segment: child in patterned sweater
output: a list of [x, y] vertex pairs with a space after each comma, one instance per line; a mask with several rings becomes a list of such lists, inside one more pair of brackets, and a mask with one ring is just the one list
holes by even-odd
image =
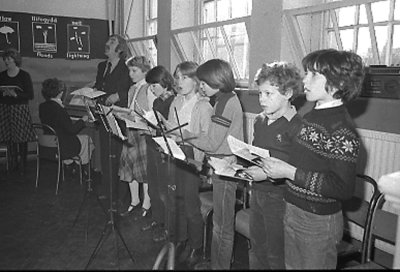
[[361, 58], [355, 53], [330, 49], [313, 51], [305, 57], [302, 62], [306, 74], [303, 80], [307, 100], [316, 102], [314, 109], [304, 115], [302, 127], [298, 133], [293, 144], [289, 163], [272, 157], [263, 160], [264, 170], [270, 178], [287, 178], [287, 189], [285, 193], [286, 209], [284, 220], [285, 230], [285, 261], [287, 269], [336, 269], [337, 259], [336, 245], [342, 239], [343, 229], [342, 202], [353, 195], [355, 185], [356, 167], [359, 152], [360, 140], [353, 122], [344, 104], [357, 96], [360, 92], [364, 74], [364, 66]]

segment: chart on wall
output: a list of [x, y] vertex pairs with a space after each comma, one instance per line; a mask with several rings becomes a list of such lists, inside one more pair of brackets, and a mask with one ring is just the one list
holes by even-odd
[[10, 47], [16, 48], [20, 52], [23, 57], [33, 57], [53, 59], [54, 58], [62, 58], [74, 60], [86, 60], [98, 58], [104, 58], [104, 45], [109, 35], [107, 20], [67, 17], [25, 13], [7, 12], [0, 11], [0, 53]]

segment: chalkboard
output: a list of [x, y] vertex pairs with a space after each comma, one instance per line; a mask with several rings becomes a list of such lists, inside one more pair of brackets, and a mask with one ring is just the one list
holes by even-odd
[[0, 53], [9, 47], [15, 48], [20, 52], [22, 57], [33, 57], [53, 59], [54, 58], [62, 58], [74, 60], [87, 60], [95, 58], [105, 58], [104, 51], [104, 46], [109, 35], [108, 30], [108, 24], [107, 20], [80, 18], [47, 15], [24, 13], [20, 13], [0, 11]]

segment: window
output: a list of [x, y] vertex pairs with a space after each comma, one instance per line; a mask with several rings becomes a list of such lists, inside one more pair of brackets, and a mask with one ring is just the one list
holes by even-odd
[[[286, 11], [288, 28], [292, 35], [297, 35], [297, 41], [295, 45], [300, 56], [304, 56], [308, 52], [318, 49], [325, 48], [335, 48], [341, 50], [350, 50], [355, 52], [361, 56], [367, 65], [375, 64], [400, 65], [400, 0], [354, 0], [350, 1], [332, 1], [322, 5]], [[311, 42], [317, 37], [318, 42]], [[306, 30], [302, 32], [301, 29]]]

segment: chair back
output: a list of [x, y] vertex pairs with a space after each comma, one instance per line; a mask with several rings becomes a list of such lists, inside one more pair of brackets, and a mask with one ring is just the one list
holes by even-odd
[[33, 125], [37, 138], [37, 154], [40, 158], [52, 160], [58, 160], [60, 153], [60, 148], [57, 135], [55, 130], [51, 126], [41, 123], [34, 123]]

